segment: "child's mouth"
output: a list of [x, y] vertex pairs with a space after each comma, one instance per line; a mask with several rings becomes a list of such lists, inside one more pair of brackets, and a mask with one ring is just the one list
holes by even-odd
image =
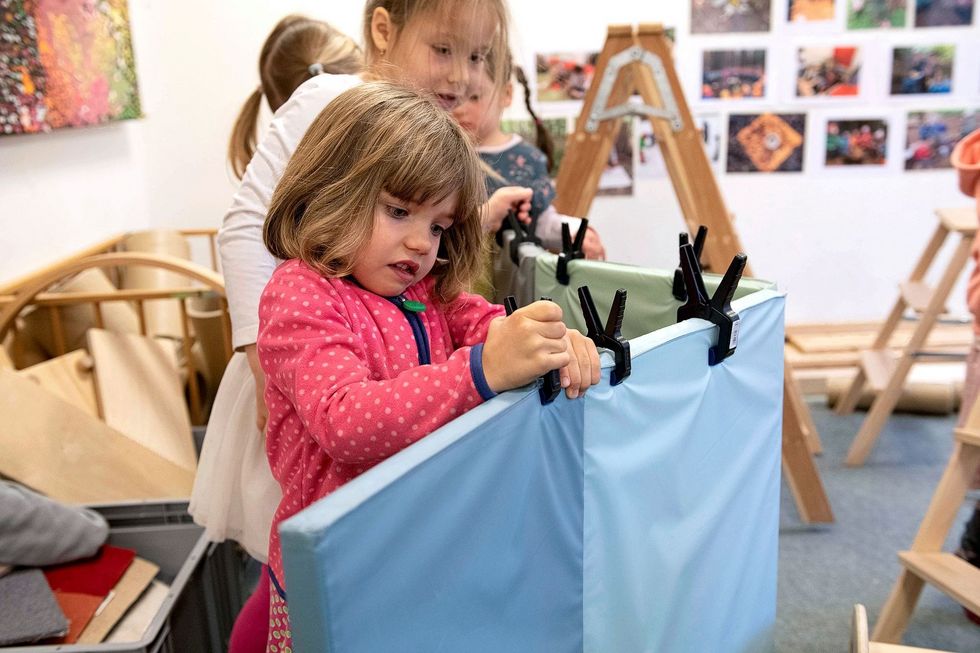
[[400, 262], [389, 265], [399, 276], [408, 281], [414, 280], [416, 274], [418, 269], [417, 265], [413, 263], [405, 261], [400, 261]]

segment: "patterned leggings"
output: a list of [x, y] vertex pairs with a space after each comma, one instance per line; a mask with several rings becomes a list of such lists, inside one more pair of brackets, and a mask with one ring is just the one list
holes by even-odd
[[[292, 653], [291, 629], [289, 622], [286, 602], [279, 594], [275, 587], [271, 585], [270, 615], [269, 636], [267, 642], [266, 653]], [[270, 586], [273, 582], [269, 580]]]

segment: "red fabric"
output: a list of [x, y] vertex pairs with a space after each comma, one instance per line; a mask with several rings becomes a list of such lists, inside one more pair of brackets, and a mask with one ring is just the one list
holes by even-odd
[[280, 264], [263, 293], [259, 309], [258, 355], [266, 375], [267, 451], [274, 476], [283, 488], [283, 498], [274, 517], [270, 539], [269, 564], [279, 582], [283, 582], [278, 524], [348, 481], [482, 402], [470, 370], [470, 347], [484, 341], [490, 321], [505, 312], [477, 295], [463, 294], [449, 306], [439, 308], [433, 294], [434, 279], [429, 277], [408, 289], [403, 295], [429, 307], [419, 314], [428, 336], [432, 364], [420, 367], [417, 347], [407, 317], [391, 302], [344, 279], [326, 279], [297, 259]]
[[268, 567], [263, 564], [259, 579], [255, 590], [245, 603], [235, 621], [230, 637], [228, 653], [265, 653], [269, 634], [270, 616], [270, 589], [271, 585], [268, 574]]
[[44, 574], [52, 590], [85, 594], [104, 597], [110, 592], [130, 565], [135, 557], [135, 551], [109, 545], [103, 545], [95, 556], [82, 560], [44, 568]]
[[54, 595], [69, 622], [69, 632], [63, 637], [55, 639], [51, 643], [64, 644], [71, 644], [76, 642], [84, 629], [104, 600], [105, 596], [96, 596], [88, 594], [69, 592], [55, 591]]

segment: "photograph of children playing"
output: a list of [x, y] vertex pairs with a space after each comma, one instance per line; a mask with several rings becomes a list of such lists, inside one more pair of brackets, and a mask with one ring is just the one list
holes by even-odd
[[960, 26], [967, 26], [972, 24], [973, 18], [974, 0], [915, 0], [915, 27]]
[[978, 127], [978, 114], [975, 110], [970, 112], [958, 111], [918, 111], [908, 113], [906, 136], [905, 170], [921, 170], [951, 168], [950, 156], [956, 143]]
[[704, 51], [703, 58], [702, 99], [761, 98], [765, 96], [766, 69], [766, 52], [763, 48], [756, 50], [714, 50]]
[[829, 21], [834, 19], [835, 11], [835, 0], [788, 0], [788, 18], [790, 22], [808, 22]]
[[873, 29], [905, 26], [907, 11], [907, 0], [848, 0], [847, 29]]
[[826, 139], [826, 166], [863, 165], [885, 165], [887, 155], [887, 124], [884, 120], [866, 119], [864, 120], [836, 120], [828, 121]]
[[591, 83], [595, 68], [598, 52], [566, 53], [536, 54], [537, 100], [541, 102], [582, 100]]
[[891, 95], [935, 93], [950, 93], [952, 89], [952, 75], [954, 46], [943, 45], [927, 47], [909, 47], [895, 48], [893, 52]]
[[770, 0], [691, 0], [691, 34], [746, 32], [768, 32], [770, 28]]
[[859, 92], [859, 75], [861, 67], [860, 49], [856, 47], [803, 47], [798, 50], [798, 68], [796, 90], [797, 97], [825, 96], [856, 96]]

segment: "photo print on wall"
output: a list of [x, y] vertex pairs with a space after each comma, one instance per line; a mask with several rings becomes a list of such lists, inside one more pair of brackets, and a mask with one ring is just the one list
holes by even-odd
[[[637, 119], [637, 133], [636, 137], [637, 147], [636, 179], [640, 180], [661, 179], [669, 176], [663, 156], [649, 119]], [[721, 147], [721, 117], [717, 114], [703, 114], [693, 116], [694, 121], [702, 136], [702, 141], [709, 163], [717, 172], [719, 167]]]
[[951, 45], [894, 48], [893, 53], [891, 95], [920, 94], [947, 94], [952, 92], [952, 75], [955, 47]]
[[536, 54], [536, 86], [537, 102], [579, 101], [583, 100], [592, 80], [599, 52], [562, 52]]
[[835, 0], [788, 0], [788, 18], [789, 22], [813, 22], [832, 21], [835, 16]]
[[770, 28], [770, 19], [771, 9], [770, 0], [691, 0], [691, 34], [750, 32], [768, 32]]
[[848, 120], [831, 120], [827, 122], [825, 156], [825, 162], [827, 166], [873, 165], [881, 166], [887, 163], [887, 144], [888, 128], [887, 121], [880, 119], [850, 119]]
[[727, 167], [728, 173], [751, 172], [801, 172], [803, 168], [804, 150], [806, 135], [806, 113], [781, 114], [763, 113], [759, 114], [733, 114], [729, 115]]
[[[552, 179], [556, 178], [559, 167], [565, 153], [568, 133], [568, 117], [563, 117], [541, 119], [541, 122], [551, 137], [554, 148], [552, 166], [549, 172]], [[537, 135], [534, 121], [527, 119], [506, 119], [501, 121], [501, 130], [507, 133], [519, 134], [527, 143], [537, 146]]]
[[766, 73], [766, 51], [762, 49], [750, 50], [707, 50], [703, 52], [702, 85], [702, 99], [726, 99], [761, 98], [765, 96]]
[[860, 49], [853, 46], [840, 46], [836, 47], [804, 47], [798, 49], [798, 68], [796, 84], [796, 97], [833, 96], [831, 97], [854, 96], [859, 94], [859, 80], [862, 60]]
[[626, 118], [621, 120], [618, 132], [605, 167], [601, 174], [596, 196], [633, 196], [634, 180], [633, 147], [634, 118]]
[[967, 26], [973, 23], [974, 0], [915, 0], [915, 27]]
[[59, 0], [38, 0], [29, 3], [4, 0], [0, 5], [5, 17], [0, 24], [0, 134], [19, 134], [45, 132], [61, 128], [94, 125], [142, 117], [130, 31], [127, 0], [105, 0], [96, 3], [66, 2]]
[[848, 0], [847, 29], [866, 29], [899, 28], [904, 27], [906, 22], [908, 0]]
[[962, 111], [936, 110], [934, 111], [917, 111], [909, 112], [906, 124], [905, 170], [925, 170], [951, 168], [950, 155], [957, 142], [965, 136], [978, 128], [978, 111]]

